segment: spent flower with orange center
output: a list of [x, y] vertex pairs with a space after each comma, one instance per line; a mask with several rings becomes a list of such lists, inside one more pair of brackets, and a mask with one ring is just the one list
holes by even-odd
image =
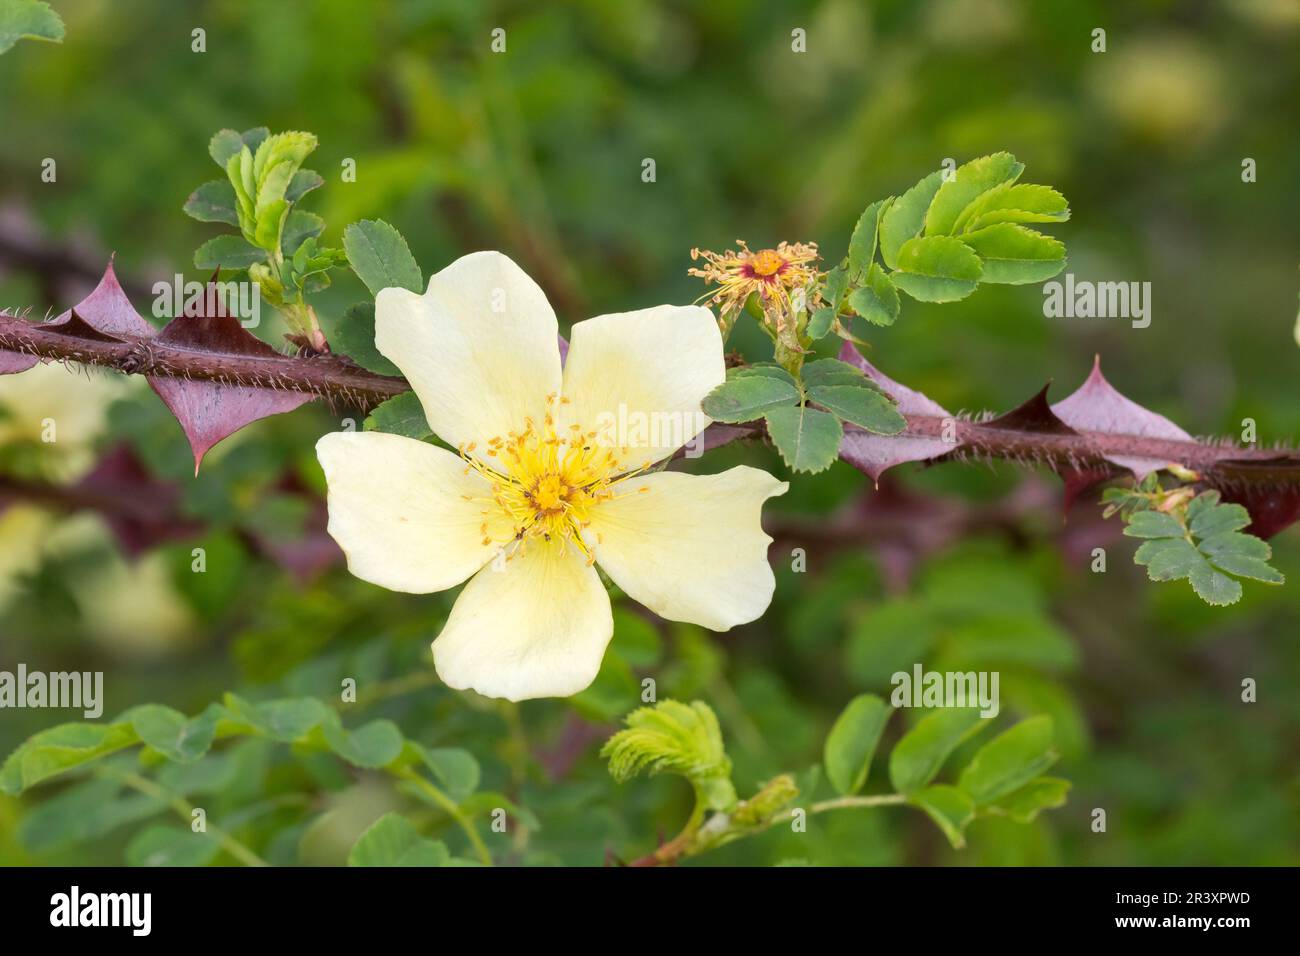
[[701, 297], [700, 302], [709, 302], [718, 306], [724, 331], [728, 332], [749, 297], [756, 294], [770, 332], [788, 345], [797, 345], [796, 312], [804, 311], [815, 303], [799, 300], [799, 294], [810, 298], [820, 273], [815, 264], [819, 257], [816, 243], [781, 243], [774, 249], [751, 251], [743, 240], [737, 240], [738, 250], [719, 253], [696, 248], [691, 251], [692, 260], [704, 260], [704, 267], [688, 269], [688, 273], [718, 287]]

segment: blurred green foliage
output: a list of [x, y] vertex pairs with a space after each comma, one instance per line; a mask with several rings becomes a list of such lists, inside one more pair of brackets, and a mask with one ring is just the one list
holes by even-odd
[[[704, 289], [686, 275], [690, 248], [816, 240], [828, 264], [839, 260], [865, 203], [903, 190], [939, 162], [1008, 150], [1071, 199], [1072, 222], [1057, 228], [1077, 277], [1153, 283], [1153, 324], [1044, 318], [1036, 287], [992, 287], [955, 306], [911, 304], [903, 321], [873, 334], [868, 354], [884, 371], [951, 408], [1011, 408], [1051, 378], [1068, 391], [1098, 352], [1122, 392], [1198, 434], [1236, 434], [1249, 416], [1265, 442], [1300, 435], [1294, 342], [1300, 122], [1300, 18], [1287, 0], [1040, 4], [1013, 0], [721, 0], [708, 4], [589, 0], [567, 4], [321, 0], [308, 4], [65, 1], [63, 45], [20, 43], [0, 60], [0, 221], [32, 220], [43, 235], [146, 286], [184, 271], [211, 230], [180, 213], [194, 184], [211, 175], [207, 141], [218, 127], [313, 130], [321, 141], [311, 163], [326, 179], [312, 199], [336, 247], [348, 222], [382, 217], [399, 227], [427, 274], [468, 250], [500, 248], [540, 281], [564, 321], [698, 297]], [[819, 815], [802, 834], [778, 827], [700, 858], [705, 863], [1294, 864], [1300, 861], [1297, 754], [1300, 731], [1300, 589], [1251, 587], [1232, 609], [1206, 608], [1186, 588], [1150, 584], [1113, 529], [1094, 529], [1095, 505], [1078, 505], [1064, 530], [1037, 478], [1009, 468], [901, 469], [882, 493], [842, 462], [770, 504], [778, 596], [762, 620], [724, 636], [644, 618], [627, 602], [598, 681], [576, 699], [505, 706], [449, 691], [433, 679], [427, 646], [450, 609], [450, 595], [393, 595], [332, 568], [320, 576], [290, 574], [250, 543], [257, 532], [305, 545], [310, 506], [298, 490], [323, 488], [311, 446], [351, 411], [312, 407], [261, 422], [215, 449], [195, 479], [181, 431], [147, 390], [117, 393], [102, 425], [71, 436], [102, 450], [127, 440], [155, 475], [181, 484], [180, 509], [206, 529], [127, 561], [99, 521], [11, 503], [0, 515], [0, 668], [104, 670], [107, 717], [149, 700], [195, 715], [231, 689], [252, 701], [300, 695], [334, 701], [345, 676], [360, 688], [348, 725], [387, 717], [425, 749], [465, 748], [481, 766], [480, 788], [524, 807], [506, 834], [478, 827], [498, 860], [595, 864], [646, 853], [690, 813], [690, 787], [673, 777], [615, 784], [595, 752], [653, 676], [660, 698], [706, 699], [717, 713], [742, 795], [777, 773], [816, 765], [834, 718], [857, 693], [888, 695], [890, 672], [911, 665], [1000, 669], [1005, 711], [1052, 716], [1070, 802], [1028, 825], [980, 818], [957, 852], [920, 815], [892, 809]], [[271, 862], [342, 863], [369, 825], [396, 809], [459, 858], [473, 852], [444, 809], [326, 751], [290, 757], [286, 745], [251, 737], [156, 777]], [[171, 810], [121, 781], [140, 761], [118, 755], [104, 773], [0, 798], [0, 863], [144, 862], [176, 850]], [[829, 533], [846, 509], [885, 495], [925, 495], [986, 517], [1027, 495], [1031, 506], [936, 537], [916, 555], [883, 526], [849, 546]], [[62, 310], [37, 271], [0, 260], [0, 303]], [[9, 709], [0, 714], [0, 753], [69, 715]], [[343, 274], [316, 304], [328, 336], [367, 290]], [[743, 460], [783, 473], [776, 455], [758, 447], [726, 447], [691, 465], [712, 473]], [[1, 432], [23, 470], [61, 476], [51, 445], [15, 456], [32, 438]], [[1300, 581], [1294, 528], [1274, 541], [1276, 567]], [[938, 528], [949, 518], [899, 508], [897, 521]], [[733, 343], [756, 350], [763, 338], [742, 320]], [[1107, 547], [1107, 573], [1090, 573], [1091, 546]], [[1258, 681], [1258, 703], [1241, 703], [1242, 679]], [[807, 53], [791, 52], [792, 29], [807, 30]], [[1107, 810], [1108, 832], [1091, 831], [1093, 808]], [[488, 48], [495, 27], [506, 28], [506, 53]], [[887, 727], [885, 753], [914, 719]], [[1107, 30], [1107, 52], [1090, 51], [1094, 28]], [[1258, 182], [1241, 182], [1245, 157], [1257, 161]], [[192, 572], [192, 547], [205, 548], [207, 571]], [[57, 181], [41, 181], [44, 158], [57, 160]], [[206, 53], [191, 52], [196, 27], [206, 30]], [[794, 571], [793, 547], [806, 549], [807, 571]], [[356, 182], [340, 180], [343, 160], [355, 160]], [[655, 159], [656, 181], [642, 182], [643, 159]]]

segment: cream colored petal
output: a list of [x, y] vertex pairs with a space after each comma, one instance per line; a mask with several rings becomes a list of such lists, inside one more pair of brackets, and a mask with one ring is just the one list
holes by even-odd
[[419, 397], [432, 430], [454, 448], [521, 429], [527, 416], [541, 422], [546, 410], [546, 395], [558, 393], [561, 379], [557, 319], [542, 290], [509, 258], [497, 252], [481, 252], [463, 256], [432, 277], [423, 297], [399, 288], [382, 289], [376, 299], [376, 347], [402, 371]]
[[580, 554], [534, 541], [507, 560], [496, 560], [477, 573], [457, 599], [446, 625], [432, 645], [436, 671], [450, 687], [513, 700], [574, 695], [587, 687], [596, 676], [613, 629], [610, 601], [596, 571]]
[[597, 506], [587, 533], [599, 565], [627, 594], [665, 618], [698, 624], [718, 632], [761, 617], [771, 601], [776, 581], [766, 558], [771, 538], [760, 528], [762, 502], [786, 491], [789, 485], [758, 469], [740, 465], [719, 475], [699, 476], [667, 471], [628, 479], [616, 487], [626, 494]]
[[578, 423], [584, 431], [597, 431], [597, 443], [616, 447], [623, 471], [630, 471], [666, 457], [694, 437], [711, 421], [700, 410], [700, 400], [725, 379], [722, 339], [715, 318], [706, 308], [664, 306], [637, 311], [599, 316], [574, 325], [564, 373], [563, 423]]
[[315, 446], [328, 483], [329, 532], [347, 555], [349, 571], [356, 576], [392, 590], [419, 593], [438, 591], [458, 585], [493, 557], [498, 545], [483, 545], [484, 509], [489, 506], [482, 500], [490, 494], [490, 484], [451, 452], [413, 439], [379, 432], [339, 432], [324, 435]]

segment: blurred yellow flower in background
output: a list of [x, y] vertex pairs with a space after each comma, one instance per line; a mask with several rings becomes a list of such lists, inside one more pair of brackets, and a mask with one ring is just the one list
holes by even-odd
[[34, 460], [43, 477], [60, 480], [73, 480], [88, 471], [94, 460], [94, 443], [103, 431], [109, 404], [131, 391], [133, 382], [124, 376], [53, 364], [40, 363], [24, 372], [0, 376], [0, 448], [9, 453], [20, 447], [31, 453], [27, 460]]
[[1158, 146], [1183, 147], [1196, 144], [1218, 131], [1230, 110], [1225, 79], [1217, 60], [1200, 42], [1173, 33], [1132, 38], [1102, 54], [1095, 54], [1091, 88], [1104, 109], [1133, 139]]
[[[166, 556], [156, 551], [136, 561], [122, 557], [104, 520], [89, 512], [66, 517], [39, 506], [15, 501], [0, 510], [0, 609], [8, 606], [21, 591], [21, 577], [35, 572], [44, 561], [79, 552], [93, 551], [97, 558], [65, 583], [81, 611], [86, 636], [117, 655], [152, 654], [184, 643], [192, 628], [192, 615], [170, 579]], [[0, 462], [26, 479], [70, 483], [83, 476], [95, 464], [96, 442], [105, 431], [107, 407], [137, 386], [131, 379], [41, 363], [24, 372], [0, 376]]]

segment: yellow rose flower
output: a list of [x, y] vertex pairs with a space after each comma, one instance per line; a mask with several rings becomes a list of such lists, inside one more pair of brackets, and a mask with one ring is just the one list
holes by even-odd
[[328, 483], [329, 531], [343, 548], [352, 574], [393, 590], [427, 594], [469, 580], [432, 648], [436, 671], [449, 686], [513, 700], [576, 694], [593, 681], [613, 630], [610, 601], [594, 565], [598, 564], [623, 591], [663, 617], [722, 631], [761, 616], [775, 591], [760, 519], [762, 502], [789, 487], [761, 470], [743, 466], [709, 477], [648, 470], [697, 436], [710, 421], [699, 409], [702, 398], [725, 379], [722, 340], [716, 321], [706, 308], [665, 306], [592, 318], [574, 325], [567, 361], [560, 363], [557, 318], [540, 288], [510, 259], [493, 251], [464, 256], [433, 277], [424, 296], [396, 288], [383, 289], [376, 299], [376, 345], [408, 378], [434, 432], [461, 454], [393, 434], [340, 432], [323, 436], [316, 449]]
[[40, 451], [40, 464], [45, 475], [56, 480], [75, 480], [91, 468], [94, 462], [94, 443], [104, 431], [107, 407], [115, 400], [130, 392], [132, 387], [127, 379], [42, 361], [24, 372], [0, 376], [0, 446], [25, 444]]

